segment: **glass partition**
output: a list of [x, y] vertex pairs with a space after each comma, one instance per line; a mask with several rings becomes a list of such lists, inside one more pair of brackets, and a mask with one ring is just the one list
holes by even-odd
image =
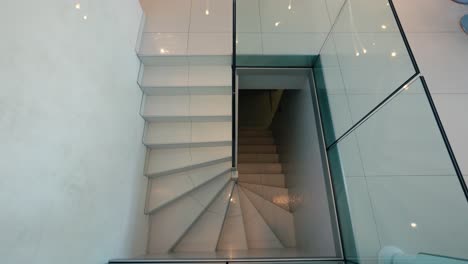
[[321, 110], [330, 116], [329, 123], [325, 125], [325, 133], [327, 145], [331, 144], [398, 88], [403, 85], [418, 73], [417, 66], [413, 63], [413, 59], [403, 33], [399, 27], [399, 23], [393, 12], [392, 3], [387, 0], [347, 0], [342, 7], [331, 31], [320, 52], [318, 59], [314, 65], [314, 71], [316, 78], [319, 98], [329, 103], [321, 105]]
[[[421, 80], [417, 79], [414, 83], [401, 90], [368, 119], [354, 130], [328, 149], [329, 160], [337, 201], [346, 259], [364, 263], [375, 263], [387, 248], [397, 248], [406, 254], [414, 255], [422, 252], [458, 258], [468, 259], [467, 241], [468, 233], [468, 202], [461, 184], [463, 180], [457, 170], [456, 162], [452, 160], [430, 103], [430, 97]], [[362, 94], [348, 98], [350, 108], [360, 112], [366, 110], [368, 105], [362, 103], [372, 101], [374, 94]]]
[[245, 66], [262, 67], [266, 66], [285, 67], [312, 67], [342, 5], [345, 0], [236, 0], [236, 65], [240, 67]]

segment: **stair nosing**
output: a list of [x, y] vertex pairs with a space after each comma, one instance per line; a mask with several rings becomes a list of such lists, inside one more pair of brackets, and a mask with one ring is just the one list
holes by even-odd
[[224, 213], [223, 220], [220, 231], [219, 231], [217, 240], [215, 248], [215, 252], [218, 247], [221, 236], [225, 223], [227, 216], [228, 211], [231, 205], [231, 203], [230, 201], [232, 197], [234, 190], [237, 184], [235, 181], [234, 183], [229, 196], [228, 207], [227, 205]]
[[173, 198], [174, 199], [169, 200], [155, 208], [147, 211], [145, 207], [145, 215], [151, 215], [157, 213], [157, 212], [173, 203], [186, 195], [188, 195], [198, 189], [201, 188], [212, 181], [228, 173], [231, 173], [232, 169], [230, 168], [216, 175], [212, 178], [191, 189], [188, 191], [180, 194]]
[[203, 115], [175, 115], [171, 116], [155, 115], [150, 115], [142, 114], [143, 119], [148, 122], [181, 122], [185, 121], [204, 122], [225, 122], [233, 120], [231, 115], [213, 115], [207, 116]]
[[145, 176], [152, 179], [157, 177], [169, 175], [191, 170], [205, 167], [225, 162], [231, 161], [233, 157], [229, 156], [226, 156], [226, 157], [218, 159], [208, 161], [194, 164], [187, 166], [169, 170], [164, 171], [160, 172], [154, 173], [145, 174]]
[[232, 141], [228, 140], [230, 141], [217, 141], [197, 142], [177, 143], [166, 143], [162, 144], [156, 143], [150, 143], [144, 142], [145, 146], [151, 149], [169, 149], [180, 148], [201, 147], [207, 147], [224, 146], [228, 146], [232, 145]]

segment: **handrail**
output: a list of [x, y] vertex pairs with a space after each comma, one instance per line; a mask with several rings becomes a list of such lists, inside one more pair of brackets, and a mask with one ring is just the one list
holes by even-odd
[[424, 77], [420, 76], [421, 81], [427, 98], [429, 102], [432, 112], [436, 120], [437, 124], [450, 158], [459, 181], [467, 201], [468, 203], [468, 188], [465, 181], [457, 160], [450, 143], [447, 135], [444, 128], [436, 107], [431, 95]]

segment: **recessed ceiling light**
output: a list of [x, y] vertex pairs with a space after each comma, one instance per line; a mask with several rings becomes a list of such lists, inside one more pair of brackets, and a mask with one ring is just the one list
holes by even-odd
[[75, 5], [75, 9], [80, 9], [81, 7], [80, 3], [76, 3]]
[[275, 26], [278, 27], [281, 22], [279, 21], [277, 22], [275, 22]]
[[87, 20], [88, 19], [87, 15], [84, 15], [83, 18], [83, 20]]
[[382, 30], [383, 29], [386, 29], [388, 27], [385, 25], [381, 25]]

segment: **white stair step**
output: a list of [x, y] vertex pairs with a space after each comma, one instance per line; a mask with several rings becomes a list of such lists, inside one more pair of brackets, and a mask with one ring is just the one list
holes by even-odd
[[289, 202], [290, 202], [288, 190], [287, 188], [282, 188], [263, 185], [253, 184], [243, 182], [239, 183], [242, 187], [251, 191], [259, 195], [266, 200], [287, 211], [291, 210], [290, 209]]
[[262, 216], [265, 221], [271, 229], [279, 239], [284, 247], [290, 248], [296, 246], [295, 234], [294, 219], [292, 213], [285, 210], [264, 199], [260, 196], [246, 189], [241, 187], [243, 191], [258, 211]]
[[138, 54], [139, 59], [144, 65], [151, 66], [173, 66], [196, 65], [231, 65], [232, 61], [232, 55], [214, 55], [210, 54], [200, 55], [167, 55], [145, 54]]
[[174, 249], [174, 252], [211, 252], [216, 250], [218, 240], [222, 227], [232, 190], [235, 183], [231, 181], [210, 205], [204, 213], [190, 229], [180, 241]]
[[269, 227], [260, 214], [247, 197], [243, 192], [241, 188], [238, 189], [239, 194], [241, 207], [242, 211], [245, 230], [246, 232], [247, 242], [249, 249], [268, 248], [283, 248], [281, 243], [276, 236]]
[[232, 146], [221, 146], [217, 147], [203, 147], [183, 148], [161, 149], [151, 149], [148, 154], [145, 175], [151, 177], [161, 176], [180, 172], [217, 163], [231, 160], [232, 150]]
[[213, 146], [226, 146], [231, 144], [232, 136], [231, 137], [232, 129], [231, 122], [200, 122], [192, 121], [190, 122], [157, 122], [149, 123], [145, 129], [144, 142], [145, 145], [151, 148], [171, 148], [190, 147]]
[[230, 161], [195, 169], [179, 173], [161, 176], [150, 179], [149, 186], [149, 192], [146, 211], [149, 215], [152, 213], [187, 193], [201, 186], [216, 177], [223, 174], [230, 173], [232, 164]]
[[163, 58], [180, 57], [184, 56], [188, 58], [195, 56], [232, 56], [232, 34], [227, 32], [225, 33], [204, 32], [190, 33], [151, 33], [147, 32], [142, 35], [140, 47], [138, 53], [139, 56], [157, 56]]
[[200, 188], [194, 190], [169, 205], [162, 208], [150, 216], [150, 226], [148, 246], [148, 254], [168, 253], [177, 243], [189, 229], [192, 225], [200, 216], [211, 202], [230, 180], [231, 174], [225, 174], [214, 179]]
[[142, 115], [144, 119], [151, 122], [186, 121], [193, 120], [198, 122], [203, 121], [231, 121], [231, 107], [232, 99], [231, 95], [171, 95], [167, 96], [146, 96], [142, 111]]
[[238, 189], [238, 185], [235, 185], [232, 196], [230, 201], [228, 210], [219, 239], [217, 247], [217, 250], [244, 250], [248, 249], [247, 240], [245, 232], [240, 203]]
[[277, 187], [286, 187], [286, 182], [285, 175], [283, 174], [245, 174], [239, 173], [239, 182], [244, 182], [248, 183], [265, 185]]
[[147, 94], [153, 95], [164, 94], [168, 95], [175, 94], [207, 94], [222, 94], [231, 93], [232, 79], [232, 71], [230, 66], [224, 66], [220, 65], [212, 66], [201, 66], [191, 65], [189, 66], [142, 66], [140, 70], [140, 74], [138, 82], [143, 91]]

